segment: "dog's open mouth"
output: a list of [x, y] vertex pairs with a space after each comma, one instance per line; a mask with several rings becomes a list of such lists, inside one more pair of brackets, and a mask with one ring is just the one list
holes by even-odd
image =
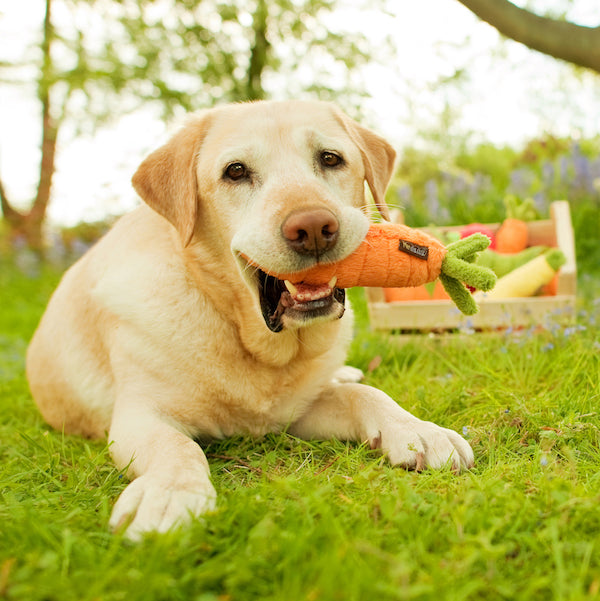
[[262, 271], [257, 270], [260, 305], [264, 319], [271, 332], [279, 332], [285, 327], [298, 327], [309, 321], [340, 318], [344, 314], [345, 290], [335, 287], [335, 278], [326, 284], [319, 285], [293, 284], [287, 280], [281, 280], [269, 275]]

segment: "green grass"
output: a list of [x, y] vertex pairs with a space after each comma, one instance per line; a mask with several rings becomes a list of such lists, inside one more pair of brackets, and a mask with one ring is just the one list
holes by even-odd
[[183, 600], [188, 601], [429, 599], [434, 600], [597, 599], [600, 591], [600, 489], [599, 306], [597, 280], [588, 280], [578, 328], [433, 339], [419, 336], [403, 344], [368, 330], [361, 291], [352, 291], [360, 314], [350, 362], [365, 370], [381, 361], [368, 375], [368, 382], [385, 390], [416, 415], [466, 433], [475, 451], [476, 468], [458, 477], [448, 471], [416, 473], [390, 468], [381, 457], [363, 446], [332, 441], [306, 442], [284, 435], [255, 440], [240, 437], [211, 445], [206, 449], [219, 499], [217, 512], [180, 533], [153, 537], [135, 546], [106, 531], [112, 504], [127, 483], [111, 463], [105, 442], [85, 440], [50, 430], [37, 414], [24, 378], [23, 359], [26, 343], [59, 276], [48, 270], [31, 279], [5, 263], [0, 264], [0, 449], [0, 598], [28, 601]]

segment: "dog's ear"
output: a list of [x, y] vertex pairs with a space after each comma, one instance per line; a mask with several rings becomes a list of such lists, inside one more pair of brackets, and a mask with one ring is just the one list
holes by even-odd
[[196, 174], [197, 156], [209, 126], [208, 111], [193, 116], [180, 131], [173, 136], [166, 144], [150, 154], [141, 164], [133, 176], [132, 183], [139, 196], [153, 209], [173, 224], [179, 233], [185, 247], [189, 244], [193, 235], [198, 215], [199, 199], [198, 184]]
[[335, 113], [337, 119], [342, 125], [352, 140], [360, 150], [365, 168], [365, 178], [373, 196], [376, 205], [382, 217], [386, 220], [390, 219], [388, 206], [385, 201], [385, 192], [394, 171], [396, 153], [392, 146], [383, 138], [353, 120], [336, 108]]

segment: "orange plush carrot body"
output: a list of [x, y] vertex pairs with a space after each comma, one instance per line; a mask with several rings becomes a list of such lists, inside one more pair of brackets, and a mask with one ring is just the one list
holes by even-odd
[[440, 280], [437, 280], [432, 290], [430, 287], [432, 285], [423, 285], [416, 287], [404, 287], [384, 288], [383, 290], [385, 302], [412, 301], [450, 300], [450, 298], [443, 286]]
[[528, 228], [526, 222], [520, 219], [512, 218], [506, 218], [496, 233], [496, 248], [497, 252], [514, 254], [522, 251], [527, 247], [528, 239]]
[[365, 238], [356, 250], [344, 259], [336, 263], [320, 263], [306, 270], [289, 273], [274, 273], [267, 270], [268, 274], [295, 284], [319, 285], [329, 282], [336, 277], [335, 287], [348, 288], [357, 286], [372, 287], [414, 287], [434, 280], [439, 277], [446, 252], [446, 247], [436, 239], [425, 233], [401, 224], [375, 223], [370, 226]]

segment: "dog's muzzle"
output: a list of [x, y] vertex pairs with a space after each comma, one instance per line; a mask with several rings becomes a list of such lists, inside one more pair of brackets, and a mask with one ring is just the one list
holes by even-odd
[[341, 318], [345, 310], [345, 290], [335, 287], [335, 279], [326, 284], [317, 286], [302, 284], [293, 285], [288, 281], [271, 276], [260, 270], [257, 270], [258, 289], [261, 311], [267, 327], [274, 332], [279, 332], [285, 328], [298, 328], [318, 320], [323, 321]]

